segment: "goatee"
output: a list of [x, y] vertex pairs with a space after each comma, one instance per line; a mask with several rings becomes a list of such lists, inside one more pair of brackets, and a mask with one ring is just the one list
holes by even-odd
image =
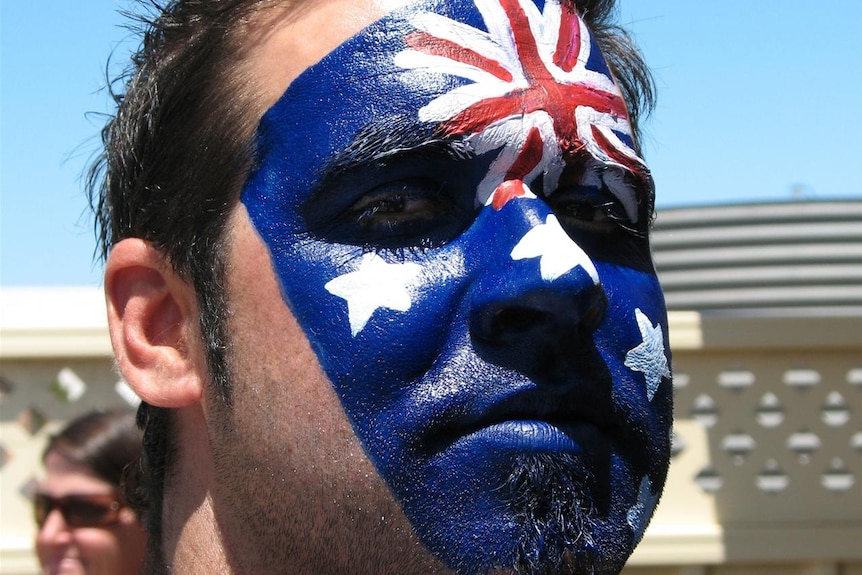
[[507, 490], [507, 501], [523, 531], [513, 566], [518, 575], [597, 575], [602, 572], [598, 564], [600, 556], [594, 541], [596, 511], [591, 498], [587, 494], [594, 479], [591, 475], [585, 476], [587, 466], [576, 456], [534, 454], [520, 457], [503, 489]]

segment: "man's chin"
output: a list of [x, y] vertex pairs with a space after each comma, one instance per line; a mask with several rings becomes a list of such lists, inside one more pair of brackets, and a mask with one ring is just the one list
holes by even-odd
[[631, 550], [632, 538], [627, 528], [608, 534], [607, 505], [596, 503], [596, 477], [584, 476], [584, 462], [577, 457], [540, 454], [519, 456], [505, 487], [507, 505], [521, 532], [517, 546], [514, 570], [518, 575], [544, 575], [559, 574], [596, 575], [615, 574], [620, 571]]
[[[614, 453], [610, 442], [576, 441], [577, 435], [561, 442], [555, 434], [544, 443], [545, 449], [528, 449], [510, 440], [497, 444], [478, 432], [451, 444], [431, 459], [430, 464], [407, 470], [396, 485], [395, 495], [406, 493], [411, 496], [400, 498], [406, 514], [429, 551], [457, 573], [537, 575], [551, 574], [610, 575], [619, 573], [633, 548], [635, 536], [628, 520], [628, 512], [637, 502], [638, 489], [628, 465]], [[416, 490], [418, 484], [428, 488], [421, 493]], [[408, 473], [419, 470], [421, 475]]]

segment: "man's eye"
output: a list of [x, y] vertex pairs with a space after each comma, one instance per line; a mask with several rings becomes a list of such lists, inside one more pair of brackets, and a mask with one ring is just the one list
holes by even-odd
[[573, 218], [579, 221], [597, 224], [603, 224], [611, 221], [607, 214], [603, 210], [602, 208], [585, 202], [575, 202], [562, 205], [557, 216]]
[[411, 226], [423, 221], [429, 221], [446, 214], [446, 209], [438, 197], [431, 194], [421, 186], [417, 188], [407, 184], [401, 184], [394, 186], [387, 186], [363, 197], [348, 209], [348, 216], [355, 220], [358, 225], [367, 230], [381, 229], [385, 231], [390, 231], [400, 226]]
[[341, 213], [324, 234], [337, 241], [373, 247], [391, 248], [410, 247], [433, 248], [445, 244], [466, 228], [470, 217], [448, 190], [446, 183], [426, 178], [412, 178], [379, 185], [366, 193]]
[[641, 270], [647, 271], [652, 270], [646, 224], [647, 218], [640, 218], [638, 222], [633, 222], [629, 219], [621, 202], [609, 191], [604, 188], [588, 186], [560, 187], [544, 199], [553, 210], [560, 224], [569, 236], [594, 260], [615, 263]]
[[614, 231], [619, 228], [619, 224], [621, 217], [617, 212], [620, 208], [613, 202], [579, 190], [563, 190], [556, 191], [547, 198], [548, 203], [554, 211], [564, 228], [575, 231], [604, 233]]

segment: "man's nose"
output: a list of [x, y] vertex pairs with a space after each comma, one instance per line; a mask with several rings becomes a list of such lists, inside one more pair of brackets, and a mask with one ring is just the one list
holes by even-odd
[[540, 384], [555, 384], [571, 382], [581, 376], [591, 375], [599, 366], [592, 335], [605, 316], [607, 301], [602, 289], [589, 285], [581, 293], [573, 294], [557, 288], [538, 288], [515, 297], [500, 300], [481, 307], [473, 313], [470, 324], [471, 336], [477, 353], [488, 361], [521, 372]]
[[[487, 361], [519, 371], [540, 384], [563, 383], [589, 375], [599, 364], [592, 335], [605, 318], [608, 304], [605, 293], [591, 260], [561, 229], [532, 232], [541, 226], [559, 226], [549, 207], [539, 199], [516, 198], [488, 218], [487, 225], [495, 225], [494, 241], [522, 244], [521, 234], [545, 234], [554, 240], [527, 252], [534, 257], [521, 257], [524, 251], [505, 246], [497, 252], [498, 261], [489, 261], [483, 268], [483, 276], [475, 283], [469, 322], [470, 335], [477, 353]], [[542, 259], [555, 260], [562, 251], [572, 252], [571, 263], [557, 268], [554, 273], [546, 273], [545, 267], [552, 265]]]
[[491, 303], [480, 308], [472, 317], [471, 332], [479, 340], [495, 346], [520, 345], [526, 340], [549, 340], [544, 347], [550, 346], [558, 337], [573, 334], [588, 338], [603, 321], [607, 306], [607, 301], [602, 290], [588, 287], [578, 294], [571, 294], [552, 287], [545, 287], [532, 290], [515, 297]]

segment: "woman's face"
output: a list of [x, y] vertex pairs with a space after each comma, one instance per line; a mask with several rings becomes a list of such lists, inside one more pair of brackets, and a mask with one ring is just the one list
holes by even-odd
[[[50, 511], [39, 529], [36, 539], [36, 551], [45, 575], [113, 575], [139, 573], [146, 544], [146, 534], [131, 509], [123, 507], [119, 512], [117, 521], [109, 526], [77, 527], [69, 525], [61, 511], [55, 508]], [[59, 454], [50, 452], [45, 459], [47, 475], [39, 490], [39, 494], [57, 499], [72, 495], [96, 496], [116, 493], [114, 487], [91, 472], [87, 467], [73, 462]]]

